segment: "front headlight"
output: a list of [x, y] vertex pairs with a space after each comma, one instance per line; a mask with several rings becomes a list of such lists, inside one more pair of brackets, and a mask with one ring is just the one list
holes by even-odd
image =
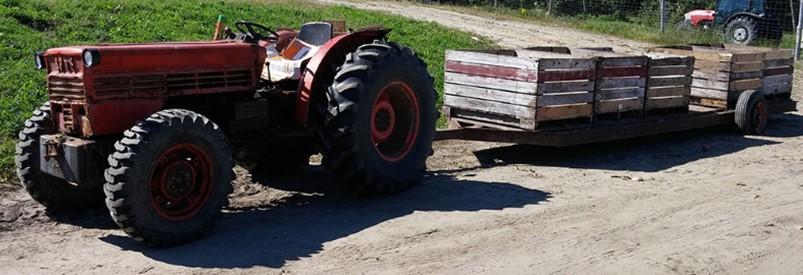
[[98, 50], [96, 49], [87, 49], [83, 51], [83, 60], [85, 67], [89, 68], [90, 67], [97, 65], [100, 61], [100, 55]]
[[38, 69], [43, 69], [45, 66], [45, 62], [44, 57], [42, 52], [37, 52], [34, 54], [35, 68]]

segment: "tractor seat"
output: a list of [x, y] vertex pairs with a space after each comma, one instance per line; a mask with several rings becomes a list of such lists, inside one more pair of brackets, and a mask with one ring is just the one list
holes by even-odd
[[277, 82], [285, 80], [298, 80], [301, 76], [301, 65], [317, 53], [319, 47], [331, 39], [332, 33], [332, 26], [330, 23], [318, 22], [304, 24], [300, 30], [298, 36], [294, 39], [279, 53], [274, 50], [268, 49], [268, 56], [261, 78], [271, 82]]
[[303, 25], [300, 30], [298, 34], [297, 38], [303, 41], [308, 44], [315, 46], [321, 46], [332, 38], [333, 30], [332, 24], [325, 22], [311, 22]]

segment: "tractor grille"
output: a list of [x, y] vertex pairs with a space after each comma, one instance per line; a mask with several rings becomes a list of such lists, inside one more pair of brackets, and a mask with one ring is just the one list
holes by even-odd
[[56, 74], [48, 76], [48, 88], [51, 99], [57, 100], [84, 99], [84, 83], [82, 78], [77, 75], [54, 75]]
[[97, 77], [94, 81], [94, 88], [97, 96], [129, 95], [134, 96], [153, 96], [164, 93], [190, 91], [194, 91], [206, 89], [236, 87], [246, 87], [252, 84], [252, 75], [250, 70], [233, 70], [231, 71], [197, 72], [193, 73], [156, 74], [148, 75], [122, 76], [111, 76]]

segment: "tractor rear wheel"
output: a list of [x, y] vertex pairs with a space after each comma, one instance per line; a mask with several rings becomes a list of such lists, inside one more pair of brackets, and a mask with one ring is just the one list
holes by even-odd
[[742, 16], [734, 19], [729, 22], [726, 27], [726, 31], [727, 39], [733, 43], [737, 44], [746, 45], [750, 44], [754, 42], [758, 35], [758, 28], [755, 20], [753, 18]]
[[325, 125], [326, 137], [330, 148], [324, 154], [323, 165], [340, 177], [347, 188], [358, 194], [390, 194], [406, 189], [418, 181], [426, 168], [425, 162], [432, 151], [437, 115], [435, 104], [436, 97], [431, 76], [427, 72], [425, 63], [409, 49], [398, 44], [376, 41], [360, 46], [355, 52], [348, 54], [344, 63], [339, 69], [327, 93], [329, 106]]
[[106, 204], [114, 221], [128, 234], [138, 240], [150, 245], [161, 246], [180, 244], [196, 239], [212, 228], [222, 208], [228, 204], [228, 195], [232, 190], [234, 160], [225, 136], [217, 125], [204, 116], [188, 110], [171, 109], [157, 112], [124, 132], [124, 137], [115, 144], [115, 152], [108, 157], [110, 167], [105, 172], [106, 182], [104, 189], [106, 196]]
[[19, 134], [19, 140], [16, 146], [15, 164], [18, 177], [20, 181], [32, 198], [46, 207], [51, 211], [84, 209], [102, 205], [102, 192], [99, 186], [95, 188], [79, 188], [62, 179], [40, 172], [40, 136], [44, 134], [53, 134], [57, 132], [51, 117], [51, 111], [49, 102], [35, 110], [32, 117], [25, 121], [25, 125]]

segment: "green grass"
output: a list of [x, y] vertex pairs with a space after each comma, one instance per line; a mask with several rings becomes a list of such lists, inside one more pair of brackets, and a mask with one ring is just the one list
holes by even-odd
[[8, 178], [13, 162], [13, 137], [33, 110], [46, 100], [44, 72], [33, 69], [33, 53], [53, 47], [69, 45], [107, 43], [207, 40], [212, 36], [216, 16], [223, 13], [230, 21], [241, 20], [250, 20], [269, 26], [299, 27], [303, 22], [326, 20], [346, 20], [349, 27], [353, 28], [370, 25], [381, 24], [392, 29], [390, 39], [404, 44], [415, 50], [429, 65], [429, 72], [436, 78], [435, 85], [440, 94], [443, 81], [443, 61], [445, 49], [486, 47], [491, 44], [483, 39], [474, 39], [470, 34], [449, 29], [433, 23], [415, 21], [400, 17], [339, 6], [326, 6], [300, 1], [250, 1], [158, 0], [136, 1], [114, 0], [57, 1], [53, 0], [0, 0], [0, 154], [0, 182]]

